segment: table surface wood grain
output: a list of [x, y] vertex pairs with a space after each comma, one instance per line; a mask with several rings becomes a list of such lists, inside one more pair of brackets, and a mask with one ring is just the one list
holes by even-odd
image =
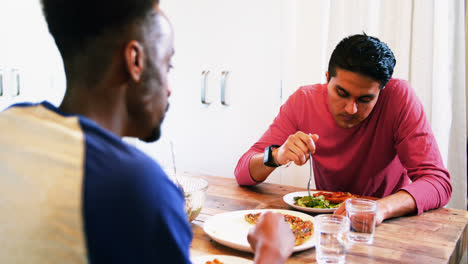
[[[443, 208], [426, 212], [422, 214], [402, 217], [386, 220], [376, 228], [373, 245], [353, 245], [347, 250], [346, 263], [459, 263], [467, 249], [468, 241], [468, 212], [463, 210]], [[206, 179], [209, 183], [206, 199], [201, 213], [192, 223], [194, 237], [191, 247], [191, 255], [232, 255], [253, 260], [253, 254], [236, 250], [222, 245], [212, 240], [203, 230], [204, 221], [215, 214], [239, 210], [262, 209], [284, 209], [295, 210], [287, 205], [282, 199], [285, 194], [298, 191], [304, 191], [306, 188], [301, 188], [276, 184], [264, 183], [251, 187], [239, 187], [235, 179], [203, 175], [189, 175]], [[301, 252], [296, 252], [288, 260], [287, 264], [316, 263], [315, 254], [315, 247]]]

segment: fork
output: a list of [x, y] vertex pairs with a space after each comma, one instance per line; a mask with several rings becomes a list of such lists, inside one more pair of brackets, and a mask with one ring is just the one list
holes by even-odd
[[313, 171], [313, 165], [312, 156], [310, 152], [309, 153], [309, 157], [310, 171], [309, 180], [307, 185], [307, 189], [309, 197], [311, 197], [310, 187], [312, 179]]

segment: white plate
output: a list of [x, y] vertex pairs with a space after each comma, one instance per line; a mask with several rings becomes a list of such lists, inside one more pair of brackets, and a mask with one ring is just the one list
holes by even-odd
[[[318, 208], [312, 208], [299, 206], [295, 204], [294, 197], [298, 197], [308, 196], [308, 192], [306, 191], [302, 191], [300, 192], [295, 192], [287, 194], [283, 197], [284, 202], [296, 209], [307, 212], [320, 213], [330, 213], [334, 212], [337, 208], [326, 209]], [[311, 191], [311, 194], [318, 192], [319, 191]]]
[[200, 256], [197, 256], [192, 258], [192, 263], [195, 264], [204, 264], [208, 261], [212, 261], [216, 258], [217, 259], [225, 264], [253, 264], [253, 261], [246, 259], [238, 257], [226, 255], [204, 255]]
[[[246, 222], [244, 216], [250, 213], [261, 213], [269, 211], [300, 217], [303, 220], [313, 221], [313, 216], [296, 211], [276, 209], [259, 209], [257, 210], [246, 210], [236, 211], [218, 214], [211, 217], [206, 220], [203, 227], [206, 234], [210, 236], [214, 240], [219, 243], [232, 248], [243, 251], [252, 252], [252, 250], [247, 240], [248, 230], [254, 226]], [[293, 252], [302, 251], [311, 248], [315, 245], [315, 242], [313, 236], [303, 244], [294, 247]]]

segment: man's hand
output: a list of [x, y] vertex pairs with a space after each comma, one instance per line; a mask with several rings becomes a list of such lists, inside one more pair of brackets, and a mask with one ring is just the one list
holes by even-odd
[[[385, 219], [384, 216], [384, 212], [382, 208], [381, 209], [379, 204], [376, 216], [376, 226], [381, 224]], [[335, 210], [334, 214], [346, 216], [347, 215], [346, 213], [345, 202], [344, 202]]]
[[305, 133], [301, 131], [297, 131], [294, 135], [290, 135], [283, 145], [277, 149], [273, 150], [272, 154], [276, 163], [279, 164], [284, 165], [291, 161], [300, 166], [307, 162], [309, 157], [308, 152], [314, 154], [316, 149], [315, 144], [319, 137], [317, 134], [310, 135]]
[[262, 215], [257, 223], [249, 232], [247, 239], [255, 254], [255, 264], [283, 264], [291, 254], [295, 243], [295, 238], [288, 224], [284, 220], [284, 215], [270, 212], [267, 212]]
[[[412, 196], [407, 192], [403, 190], [399, 191], [386, 197], [377, 200], [378, 204], [378, 209], [376, 217], [376, 225], [379, 225], [386, 219], [403, 216], [409, 214], [417, 212], [416, 202]], [[346, 215], [345, 202], [333, 213], [341, 215]]]

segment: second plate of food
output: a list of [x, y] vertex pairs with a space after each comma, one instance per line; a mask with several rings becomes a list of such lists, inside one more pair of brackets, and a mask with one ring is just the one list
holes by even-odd
[[[297, 203], [295, 199], [297, 197], [304, 197], [308, 196], [308, 192], [306, 191], [299, 191], [301, 192], [297, 192], [289, 193], [283, 196], [283, 201], [287, 204], [296, 209], [307, 212], [320, 213], [331, 213], [335, 211], [339, 206], [337, 206], [333, 208], [327, 207], [323, 208], [317, 207], [312, 207], [302, 206]], [[312, 196], [315, 193], [319, 193], [319, 191], [311, 191]]]
[[261, 213], [268, 211], [279, 213], [285, 215], [285, 219], [288, 223], [288, 219], [295, 220], [294, 223], [298, 226], [302, 223], [308, 226], [301, 226], [300, 231], [310, 230], [310, 234], [303, 234], [297, 233], [296, 242], [298, 244], [298, 239], [304, 240], [301, 243], [296, 245], [293, 250], [295, 252], [305, 250], [315, 246], [315, 242], [313, 235], [313, 216], [299, 212], [290, 210], [272, 209], [258, 209], [254, 210], [245, 210], [222, 213], [212, 216], [205, 221], [203, 230], [214, 240], [219, 243], [232, 248], [243, 251], [252, 252], [252, 250], [247, 240], [247, 236], [249, 229], [253, 227], [253, 222], [257, 220]]

